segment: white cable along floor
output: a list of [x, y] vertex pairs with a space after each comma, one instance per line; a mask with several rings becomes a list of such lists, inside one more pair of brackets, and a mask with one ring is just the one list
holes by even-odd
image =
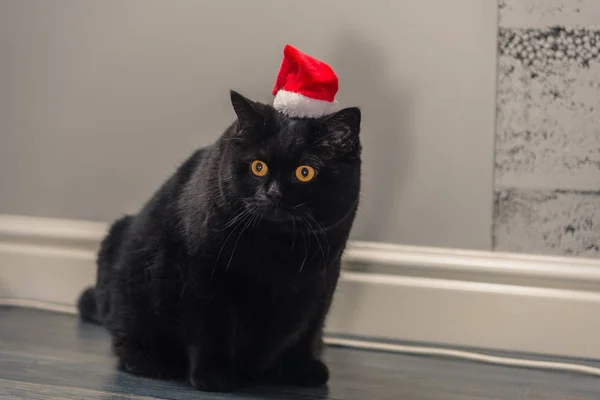
[[[582, 364], [516, 358], [497, 356], [469, 351], [445, 348], [394, 344], [352, 339], [332, 337], [325, 337], [325, 343], [330, 346], [334, 346], [364, 350], [377, 351], [423, 356], [431, 356], [457, 359], [510, 367], [569, 372], [589, 375], [600, 377], [600, 368]], [[65, 314], [76, 315], [77, 311], [74, 307], [36, 301], [4, 298], [0, 298], [0, 306], [12, 306], [54, 312]]]

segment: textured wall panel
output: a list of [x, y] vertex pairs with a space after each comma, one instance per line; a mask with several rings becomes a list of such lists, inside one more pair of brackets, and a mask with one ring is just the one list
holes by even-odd
[[588, 0], [505, 0], [499, 2], [499, 49], [495, 183], [496, 191], [494, 229], [494, 246], [496, 250], [587, 256], [600, 256], [600, 217], [595, 210], [600, 210], [600, 103], [600, 24], [600, 6], [600, 2]]

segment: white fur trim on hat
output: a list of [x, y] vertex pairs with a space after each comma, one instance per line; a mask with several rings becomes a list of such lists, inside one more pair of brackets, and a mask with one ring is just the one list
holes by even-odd
[[320, 100], [310, 98], [298, 93], [290, 92], [283, 90], [279, 90], [274, 99], [273, 105], [275, 109], [293, 118], [318, 118], [339, 111], [339, 105], [337, 101], [331, 102]]

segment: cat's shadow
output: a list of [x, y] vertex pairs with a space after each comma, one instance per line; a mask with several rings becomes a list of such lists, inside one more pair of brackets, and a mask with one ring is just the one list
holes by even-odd
[[[410, 147], [407, 132], [412, 123], [411, 96], [409, 89], [395, 79], [386, 55], [379, 47], [357, 32], [350, 31], [343, 35], [334, 50], [331, 59], [340, 79], [340, 98], [343, 104], [357, 105], [362, 109], [363, 120], [361, 130], [361, 139], [363, 147], [363, 162], [360, 207], [350, 240], [375, 242], [399, 242], [396, 209], [399, 205], [410, 158]], [[362, 285], [342, 285], [344, 295], [336, 297], [344, 302], [343, 306], [337, 306], [336, 320], [346, 327], [354, 325], [355, 311], [362, 298]], [[360, 268], [371, 269], [370, 265], [364, 265]]]
[[410, 155], [410, 148], [406, 133], [411, 122], [410, 94], [407, 87], [402, 87], [402, 83], [395, 81], [385, 55], [380, 49], [358, 33], [350, 31], [344, 34], [332, 53], [331, 60], [340, 78], [340, 96], [343, 104], [357, 105], [361, 108], [363, 116], [361, 139], [363, 146], [363, 162], [361, 200], [359, 211], [351, 239], [358, 240], [396, 242], [396, 238], [390, 236], [394, 231], [394, 208], [398, 206], [398, 198], [401, 193]]
[[269, 400], [298, 398], [327, 399], [329, 392], [328, 386], [312, 388], [290, 386], [266, 385], [249, 382], [244, 386], [232, 392], [220, 393], [203, 392], [195, 389], [185, 380], [166, 381], [140, 377], [115, 370], [105, 381], [105, 391], [110, 392], [121, 392], [136, 396], [170, 396], [183, 399], [201, 398], [210, 399], [220, 399]]

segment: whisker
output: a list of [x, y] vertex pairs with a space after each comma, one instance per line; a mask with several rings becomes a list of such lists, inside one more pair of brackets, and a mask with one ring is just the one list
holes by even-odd
[[325, 242], [325, 247], [327, 254], [323, 254], [325, 258], [329, 258], [329, 250], [330, 248], [328, 240], [327, 232], [325, 228], [315, 217], [310, 214], [306, 213], [307, 217], [309, 218], [316, 224], [320, 231], [322, 235]]
[[[302, 235], [304, 246], [304, 258], [302, 263], [298, 271], [298, 273], [301, 273], [306, 262], [308, 257], [308, 242], [305, 234], [303, 230], [300, 230], [301, 235]], [[303, 222], [302, 220], [299, 221]]]
[[305, 214], [307, 219], [306, 218], [306, 223], [307, 223], [309, 227], [311, 232], [315, 238], [319, 247], [321, 253], [322, 261], [325, 257], [325, 250], [320, 238], [319, 237], [320, 233], [321, 235], [323, 230], [318, 227], [317, 228], [319, 229], [314, 229], [311, 220], [314, 221], [309, 214]]
[[232, 235], [245, 220], [250, 214], [250, 212], [246, 210], [244, 210], [244, 218], [240, 220], [239, 221], [234, 227], [226, 238], [219, 252], [214, 264], [213, 269], [211, 273], [211, 279], [216, 269], [222, 253], [227, 243]]
[[290, 208], [292, 210], [294, 210], [304, 206], [307, 204], [308, 204], [308, 202], [304, 202]]
[[255, 219], [252, 225], [252, 229], [256, 230], [257, 227], [261, 220], [263, 216], [263, 214], [257, 211], [255, 211], [255, 215], [256, 215]]
[[[228, 269], [235, 254], [235, 251], [237, 247], [239, 241], [243, 235], [244, 232], [251, 224], [255, 215], [254, 213], [249, 213], [250, 215], [249, 217], [245, 219], [246, 223], [238, 235], [237, 239], [231, 252], [231, 254], [225, 269], [225, 271], [228, 271]], [[240, 224], [238, 226], [242, 224], [240, 222]]]
[[243, 209], [243, 210], [234, 216], [230, 221], [225, 224], [221, 230], [221, 231], [226, 229], [228, 228], [236, 223], [245, 216], [251, 212], [246, 209]]

